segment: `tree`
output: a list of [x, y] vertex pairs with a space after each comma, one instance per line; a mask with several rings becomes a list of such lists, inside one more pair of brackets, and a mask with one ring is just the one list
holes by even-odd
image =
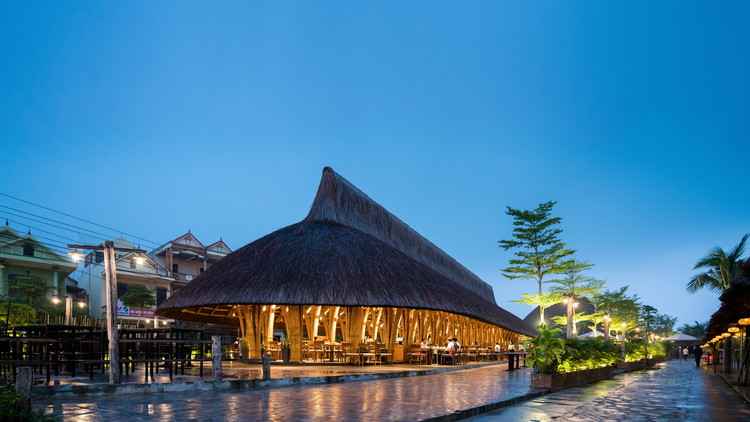
[[707, 323], [700, 323], [697, 321], [693, 321], [696, 323], [693, 325], [688, 324], [684, 324], [677, 330], [685, 334], [690, 335], [700, 339], [704, 337]]
[[[566, 245], [557, 238], [563, 230], [555, 226], [560, 223], [561, 218], [549, 216], [556, 201], [541, 203], [535, 210], [518, 210], [508, 206], [506, 214], [513, 217], [513, 240], [500, 240], [498, 245], [505, 250], [515, 249], [514, 255], [518, 258], [509, 260], [510, 266], [500, 270], [507, 279], [531, 279], [537, 281], [540, 298], [543, 293], [544, 277], [549, 274], [561, 273], [566, 262], [564, 258], [573, 254], [573, 250], [566, 249]], [[540, 306], [540, 319], [544, 321], [544, 307]]]
[[0, 321], [5, 325], [15, 326], [18, 325], [28, 325], [36, 322], [37, 313], [36, 309], [29, 305], [24, 303], [12, 302], [6, 298], [1, 298], [2, 304], [0, 307]]
[[626, 293], [629, 286], [625, 286], [620, 289], [613, 291], [608, 290], [594, 296], [593, 300], [596, 304], [596, 308], [609, 314], [611, 325], [618, 329], [622, 322], [628, 323], [631, 327], [639, 321], [640, 304], [637, 295], [629, 296]]
[[[516, 300], [511, 302], [528, 304], [534, 307], [539, 307], [540, 309], [544, 309], [560, 301], [559, 296], [553, 295], [549, 293], [545, 292], [530, 294], [522, 294], [522, 300]], [[540, 324], [544, 324], [543, 313], [541, 321], [540, 319]]]
[[584, 275], [584, 271], [591, 269], [594, 266], [586, 261], [581, 261], [574, 259], [565, 262], [563, 271], [564, 277], [561, 279], [551, 280], [547, 282], [555, 285], [549, 289], [551, 293], [569, 299], [564, 301], [567, 305], [566, 326], [566, 338], [574, 338], [574, 324], [581, 319], [576, 320], [575, 315], [575, 298], [582, 297], [590, 298], [601, 291], [604, 285], [604, 281], [596, 279], [592, 277]]
[[[156, 305], [155, 293], [151, 290], [143, 286], [134, 284], [128, 284], [126, 293], [121, 296], [120, 299], [124, 306], [140, 309], [147, 309]], [[137, 320], [137, 325], [139, 325], [141, 315], [139, 312]]]
[[27, 275], [20, 275], [9, 281], [9, 288], [18, 291], [22, 291], [25, 296], [25, 298], [28, 302], [28, 304], [32, 305], [35, 298], [43, 295], [52, 289], [52, 287], [48, 286], [44, 278]]
[[728, 253], [720, 247], [716, 247], [696, 263], [693, 269], [707, 269], [706, 272], [693, 276], [687, 284], [686, 288], [689, 293], [694, 293], [704, 288], [715, 292], [722, 292], [728, 288], [731, 280], [734, 276], [740, 273], [740, 267], [743, 261], [742, 256], [744, 254], [745, 244], [750, 234], [746, 234], [736, 246]]

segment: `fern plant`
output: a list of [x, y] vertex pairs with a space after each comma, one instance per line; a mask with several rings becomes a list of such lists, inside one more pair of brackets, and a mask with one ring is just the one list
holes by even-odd
[[559, 328], [549, 329], [543, 324], [539, 326], [540, 332], [530, 343], [533, 346], [530, 351], [530, 356], [526, 359], [536, 367], [536, 372], [542, 374], [551, 374], [556, 372], [559, 365], [565, 352], [565, 347], [564, 340], [556, 335], [562, 332]]

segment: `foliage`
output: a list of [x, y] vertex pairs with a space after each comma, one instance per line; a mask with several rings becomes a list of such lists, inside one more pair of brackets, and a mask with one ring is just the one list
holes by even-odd
[[650, 331], [663, 337], [667, 337], [671, 335], [674, 331], [674, 325], [678, 319], [665, 314], [658, 314], [655, 318], [654, 322]]
[[40, 277], [27, 275], [19, 275], [12, 280], [8, 280], [9, 289], [21, 291], [25, 294], [25, 299], [30, 305], [33, 304], [34, 299], [45, 294], [53, 289], [53, 287], [48, 286], [46, 280]]
[[552, 293], [561, 297], [568, 296], [590, 298], [600, 293], [604, 286], [605, 282], [583, 274], [595, 266], [587, 261], [581, 261], [573, 259], [564, 263], [562, 273], [564, 277], [560, 279], [549, 280], [548, 283], [555, 285], [548, 290]]
[[[583, 312], [573, 314], [572, 319], [573, 324], [577, 327], [576, 331], [581, 333], [580, 327], [584, 327], [586, 326], [585, 322], [593, 322], [595, 318], [601, 315], [601, 313], [595, 314], [588, 314]], [[563, 315], [550, 318], [556, 325], [566, 326], [567, 322], [567, 316]]]
[[692, 325], [687, 324], [683, 324], [678, 330], [678, 331], [688, 335], [690, 335], [700, 339], [704, 337], [707, 323], [700, 323], [697, 321], [693, 321], [696, 323]]
[[[36, 322], [37, 312], [35, 308], [25, 303], [11, 302], [10, 305], [10, 312], [9, 325], [14, 326], [31, 324]], [[8, 302], [6, 298], [1, 305], [0, 303], [0, 319], [5, 325], [8, 315]]]
[[[125, 306], [143, 310], [144, 309], [148, 309], [156, 305], [156, 301], [155, 292], [142, 285], [130, 284], [127, 287], [126, 293], [119, 298], [122, 303]], [[139, 324], [141, 317], [139, 313], [136, 324]]]
[[46, 414], [44, 408], [37, 409], [28, 414], [21, 412], [18, 408], [19, 395], [15, 393], [15, 387], [13, 383], [9, 383], [0, 387], [0, 415], [3, 421], [12, 422], [53, 422], [59, 419], [55, 416], [50, 414]]
[[151, 290], [144, 286], [135, 284], [129, 284], [127, 287], [126, 293], [119, 298], [122, 302], [124, 306], [140, 309], [147, 309], [156, 305], [155, 293]]
[[638, 295], [628, 296], [626, 293], [629, 286], [625, 286], [620, 289], [613, 291], [607, 290], [602, 293], [595, 295], [593, 300], [596, 304], [596, 308], [610, 314], [611, 321], [610, 326], [613, 329], [619, 329], [622, 322], [627, 322], [631, 327], [639, 318], [640, 305]]
[[291, 345], [289, 338], [285, 338], [285, 339], [280, 341], [280, 346], [282, 349], [286, 349], [290, 348], [290, 343]]
[[[540, 309], [545, 309], [556, 303], [557, 303], [561, 300], [558, 296], [552, 295], [547, 292], [539, 292], [541, 293], [527, 294], [522, 294], [522, 300], [516, 300], [511, 302], [528, 304], [534, 307], [539, 306]], [[543, 324], [543, 319], [539, 322]]]
[[689, 293], [694, 293], [701, 289], [705, 289], [716, 292], [722, 292], [728, 288], [731, 279], [736, 275], [740, 273], [740, 267], [743, 261], [744, 248], [750, 234], [746, 234], [735, 248], [728, 252], [719, 247], [712, 249], [709, 254], [701, 258], [692, 269], [707, 269], [706, 272], [693, 276], [687, 284], [686, 288]]
[[583, 339], [574, 338], [565, 340], [565, 352], [563, 359], [558, 368], [558, 372], [569, 372], [610, 366], [615, 364], [619, 361], [620, 355], [617, 346], [610, 341], [605, 341], [601, 338], [595, 338]]
[[626, 352], [625, 361], [628, 362], [634, 362], [639, 361], [647, 357], [647, 351], [643, 340], [639, 339], [626, 340], [625, 347]]
[[[549, 274], [562, 273], [565, 262], [564, 258], [573, 254], [573, 250], [566, 249], [565, 243], [561, 242], [557, 237], [563, 230], [555, 226], [560, 223], [561, 218], [550, 216], [552, 209], [556, 202], [551, 201], [540, 204], [535, 210], [518, 210], [508, 206], [506, 214], [514, 218], [513, 240], [499, 240], [499, 244], [504, 250], [515, 249], [515, 259], [509, 260], [509, 266], [501, 270], [504, 276], [510, 279], [532, 279], [537, 282], [539, 295], [543, 292], [544, 277]], [[540, 318], [544, 319], [544, 308], [540, 306]]]
[[648, 347], [648, 354], [649, 358], [661, 357], [666, 356], [667, 348], [663, 341], [656, 341], [654, 342], [649, 342]]
[[531, 364], [535, 365], [537, 373], [544, 374], [550, 374], [556, 372], [566, 350], [563, 339], [557, 337], [557, 333], [561, 333], [561, 329], [549, 329], [543, 324], [539, 326], [539, 333], [530, 343], [533, 347], [530, 348], [530, 355], [527, 360]]

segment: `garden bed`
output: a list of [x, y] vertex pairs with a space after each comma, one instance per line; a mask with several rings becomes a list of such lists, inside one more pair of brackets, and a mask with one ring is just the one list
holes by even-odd
[[554, 392], [610, 378], [614, 375], [614, 368], [610, 366], [608, 367], [598, 368], [572, 372], [549, 374], [532, 374], [531, 379], [531, 387], [549, 389]]

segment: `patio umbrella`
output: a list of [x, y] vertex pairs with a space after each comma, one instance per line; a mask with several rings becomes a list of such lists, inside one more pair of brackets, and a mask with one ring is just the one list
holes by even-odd
[[675, 341], [691, 341], [698, 340], [698, 338], [686, 334], [680, 333], [678, 333], [666, 338], [664, 338], [664, 340]]

